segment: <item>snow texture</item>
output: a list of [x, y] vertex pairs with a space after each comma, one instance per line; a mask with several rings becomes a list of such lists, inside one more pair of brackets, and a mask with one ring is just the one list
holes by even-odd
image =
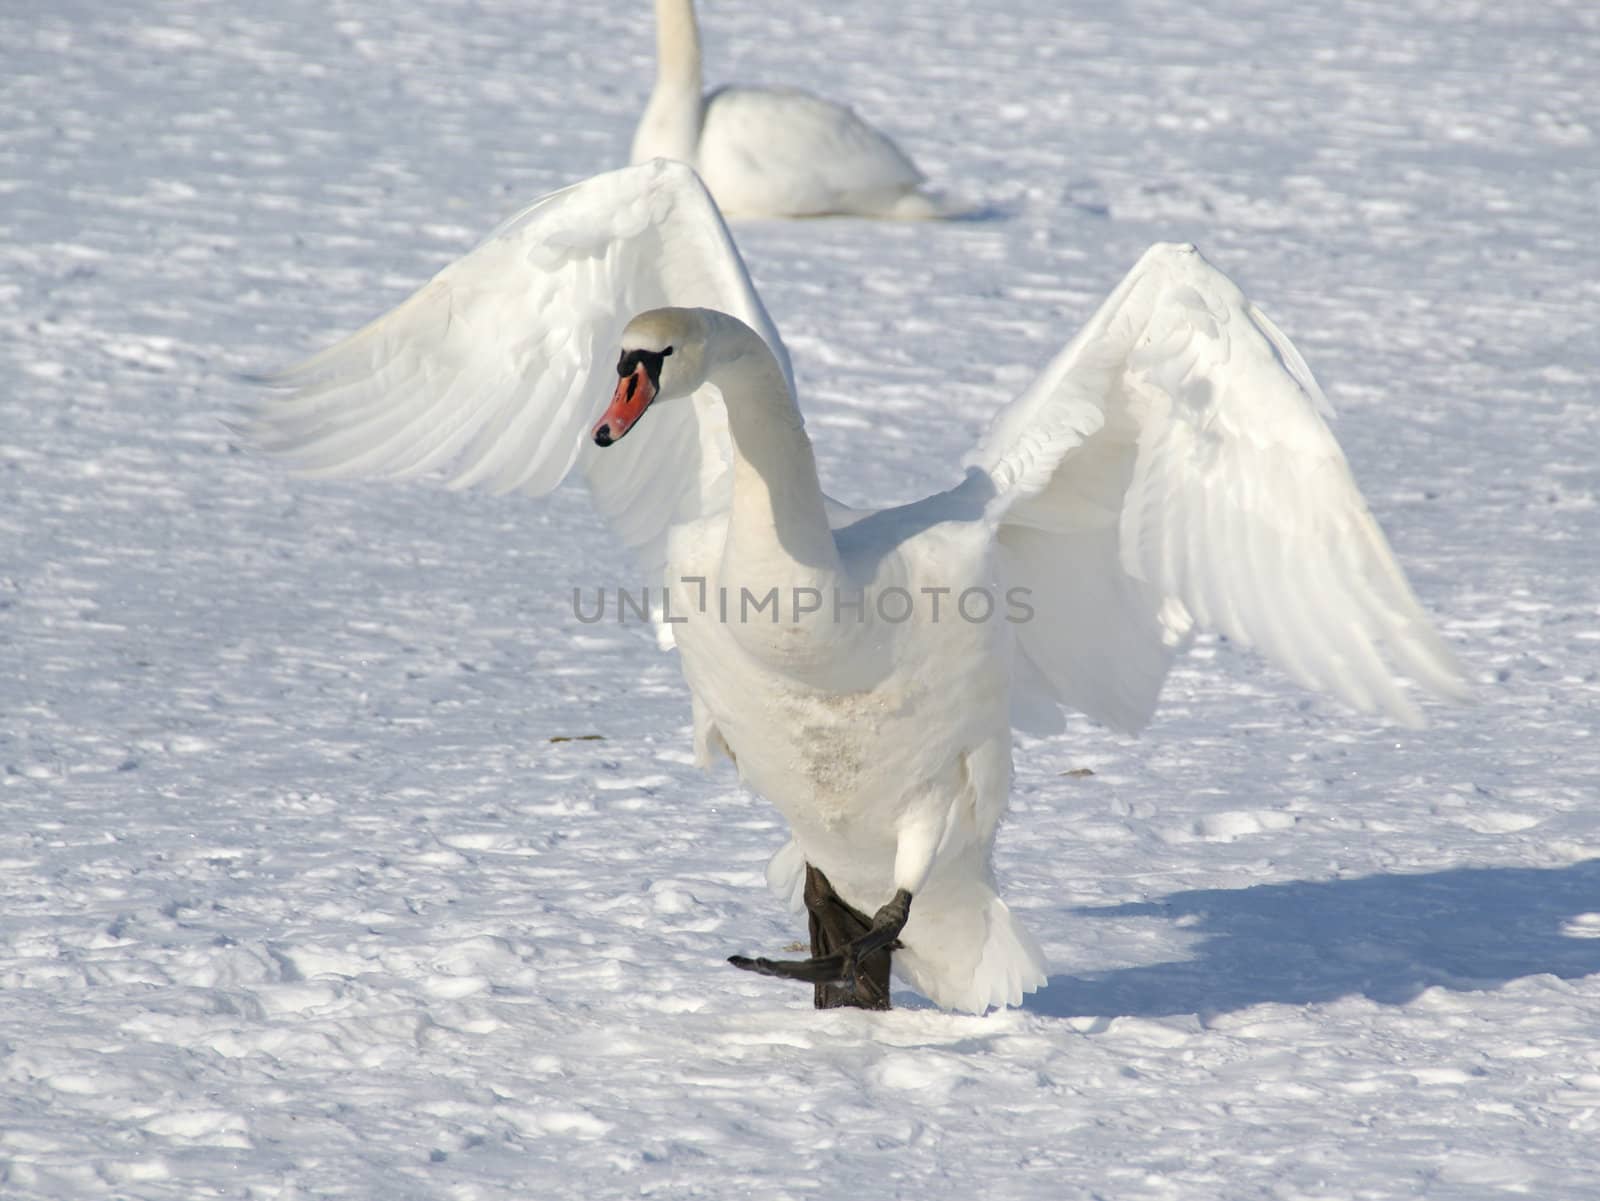
[[692, 766], [687, 694], [644, 626], [577, 622], [571, 591], [638, 582], [577, 487], [540, 502], [409, 486], [306, 483], [234, 445], [220, 421], [250, 400], [239, 374], [296, 359], [383, 311], [533, 196], [623, 161], [652, 67], [644, 0], [60, 4], [0, 10], [0, 1194], [12, 1198], [825, 1198], [1591, 1198], [1600, 1172], [1600, 475], [1596, 369], [1600, 12], [1587, 0], [1521, 5], [1035, 0], [858, 5], [702, 4], [712, 80], [801, 85], [850, 102], [985, 219], [939, 224], [750, 223], [734, 231], [793, 355], [827, 490], [849, 503], [896, 501], [946, 485], [998, 405], [1021, 391], [1153, 240], [1194, 241], [1294, 339], [1342, 415], [1336, 430], [1419, 595], [1471, 672], [1478, 700], [1410, 733], [1309, 697], [1230, 643], [1208, 639], [1176, 668], [1154, 727], [1136, 742], [1072, 719], [1065, 737], [1019, 741], [1014, 803], [997, 855], [1007, 897], [1042, 938], [1054, 975], [1024, 1008], [972, 1019], [901, 997], [896, 1013], [812, 1012], [805, 991], [732, 971], [728, 952], [775, 953], [802, 932], [761, 877], [784, 832], [767, 804]]

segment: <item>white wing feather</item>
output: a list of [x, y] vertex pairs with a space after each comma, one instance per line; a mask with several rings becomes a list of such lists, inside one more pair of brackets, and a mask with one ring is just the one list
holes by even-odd
[[711, 393], [653, 410], [631, 438], [601, 454], [586, 437], [616, 382], [608, 369], [627, 321], [641, 311], [664, 306], [708, 307], [734, 314], [763, 336], [789, 376], [789, 358], [715, 205], [694, 172], [682, 164], [658, 160], [602, 175], [550, 195], [515, 216], [395, 309], [346, 340], [263, 381], [292, 394], [263, 405], [243, 427], [247, 436], [314, 476], [406, 478], [447, 469], [449, 486], [544, 494], [580, 464], [601, 513], [651, 567], [659, 566], [669, 526], [727, 507], [730, 451], [724, 411]]
[[994, 481], [1001, 563], [1008, 585], [1029, 587], [1035, 619], [1016, 628], [1028, 679], [1042, 677], [1055, 698], [1122, 730], [1147, 723], [1168, 668], [1198, 622], [1262, 651], [1304, 686], [1331, 692], [1362, 711], [1382, 710], [1403, 724], [1421, 725], [1421, 712], [1400, 684], [1401, 676], [1442, 698], [1461, 699], [1467, 692], [1461, 673], [1409, 588], [1321, 414], [1330, 411], [1304, 361], [1280, 331], [1191, 246], [1159, 245], [1148, 251], [1081, 332], [1021, 398], [1002, 411], [969, 462]]

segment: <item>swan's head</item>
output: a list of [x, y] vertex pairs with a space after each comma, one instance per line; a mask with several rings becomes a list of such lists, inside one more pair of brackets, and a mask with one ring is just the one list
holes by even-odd
[[610, 403], [591, 433], [597, 446], [606, 447], [621, 439], [636, 424], [651, 405], [691, 395], [705, 380], [706, 327], [702, 315], [693, 309], [657, 309], [635, 316], [623, 332], [617, 369], [618, 381]]

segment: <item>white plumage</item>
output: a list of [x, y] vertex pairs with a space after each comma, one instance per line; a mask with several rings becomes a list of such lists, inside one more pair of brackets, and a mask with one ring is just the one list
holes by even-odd
[[[783, 346], [704, 187], [685, 166], [658, 161], [598, 177], [537, 202], [375, 324], [272, 381], [292, 394], [263, 408], [249, 428], [259, 442], [316, 474], [406, 477], [446, 468], [454, 485], [545, 493], [578, 465], [607, 521], [673, 589], [674, 631], [694, 706], [697, 751], [730, 753], [744, 779], [785, 813], [795, 837], [769, 875], [791, 897], [806, 860], [821, 868], [845, 901], [871, 914], [902, 887], [914, 895], [895, 969], [938, 1004], [976, 1011], [1016, 1002], [1045, 979], [1038, 947], [996, 894], [989, 856], [1010, 783], [1012, 724], [1048, 730], [1065, 704], [1121, 730], [1147, 722], [1168, 667], [1200, 624], [1259, 648], [1300, 682], [1410, 725], [1420, 721], [1413, 688], [1450, 700], [1466, 694], [1460, 671], [1412, 594], [1319, 411], [1326, 403], [1290, 342], [1191, 246], [1153, 246], [1025, 395], [1000, 411], [956, 487], [913, 504], [880, 511], [853, 511], [822, 497]], [[629, 437], [603, 450], [583, 435], [607, 405], [618, 348], [661, 352], [659, 397]], [[825, 597], [819, 612], [722, 616], [704, 597], [775, 588]], [[832, 595], [880, 597], [895, 588], [916, 599], [945, 588], [945, 621], [917, 602], [910, 621], [832, 612]], [[999, 603], [991, 620], [950, 621], [951, 603], [965, 589], [986, 589]], [[1024, 587], [1032, 620], [1009, 622], [1003, 596]]]
[[638, 165], [660, 156], [694, 165], [725, 214], [743, 217], [804, 217], [836, 214], [924, 220], [949, 214], [941, 201], [922, 190], [923, 175], [891, 139], [862, 120], [850, 108], [796, 89], [728, 86], [704, 93], [699, 33], [692, 0], [656, 0], [657, 73], [654, 87], [634, 137], [631, 162]]

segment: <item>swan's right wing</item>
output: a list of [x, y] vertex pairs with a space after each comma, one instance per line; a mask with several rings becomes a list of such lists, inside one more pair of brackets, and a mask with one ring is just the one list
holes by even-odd
[[658, 567], [669, 527], [727, 507], [731, 450], [722, 406], [703, 390], [691, 402], [657, 406], [632, 437], [601, 454], [585, 435], [609, 399], [615, 380], [609, 371], [625, 324], [639, 312], [662, 306], [707, 307], [732, 313], [762, 335], [788, 375], [788, 356], [716, 207], [691, 168], [658, 160], [602, 175], [549, 195], [514, 217], [396, 308], [346, 340], [263, 381], [289, 394], [262, 404], [242, 427], [246, 435], [311, 476], [408, 478], [443, 471], [450, 486], [544, 494], [580, 464], [599, 510], [649, 567]]

